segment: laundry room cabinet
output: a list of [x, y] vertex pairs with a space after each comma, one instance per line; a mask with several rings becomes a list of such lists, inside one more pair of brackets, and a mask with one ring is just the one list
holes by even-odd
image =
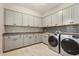
[[42, 19], [43, 23], [43, 27], [47, 27], [46, 18], [47, 17], [43, 17]]
[[5, 25], [19, 26], [24, 26], [37, 27], [42, 27], [42, 22], [41, 17], [29, 15], [29, 14], [19, 12], [7, 9], [5, 9], [5, 23], [4, 21]]
[[16, 38], [15, 38], [12, 36], [6, 36], [5, 35], [4, 40], [3, 44], [4, 42], [3, 46], [4, 44], [3, 49], [5, 51], [10, 50], [16, 48]]
[[62, 11], [59, 11], [55, 13], [52, 15], [52, 20], [51, 23], [52, 21], [52, 26], [58, 26], [62, 25]]
[[30, 40], [28, 34], [24, 34], [23, 37], [24, 35], [24, 45], [23, 46], [31, 45], [30, 44]]
[[24, 46], [30, 45], [35, 43], [34, 37], [33, 34], [25, 34], [24, 37]]
[[9, 25], [20, 26], [22, 25], [22, 14], [18, 12], [6, 9], [5, 10], [5, 25]]
[[43, 34], [42, 41], [43, 43], [48, 44], [48, 35]]
[[34, 34], [34, 39], [35, 43], [37, 43], [41, 42], [41, 40], [39, 34]]
[[22, 25], [25, 26], [29, 26], [30, 24], [29, 25], [29, 20], [28, 16], [30, 16], [26, 14], [22, 14], [23, 18], [23, 22]]
[[44, 27], [48, 27], [52, 25], [51, 22], [51, 16], [47, 16], [43, 18], [43, 25]]
[[23, 46], [23, 38], [19, 35], [8, 35], [10, 36], [6, 35], [8, 36], [4, 36], [4, 40], [3, 44], [4, 42], [3, 46], [4, 44], [3, 50], [5, 51], [13, 49], [18, 48]]
[[36, 17], [38, 16], [34, 17], [34, 27], [42, 27], [42, 21], [41, 17]]
[[30, 26], [34, 26], [34, 17], [30, 15], [28, 15], [29, 25]]
[[71, 6], [72, 10], [71, 9], [72, 13], [72, 18], [71, 16], [72, 20], [72, 24], [79, 24], [79, 4], [74, 4], [76, 5]]
[[72, 16], [71, 12], [72, 14], [71, 9], [71, 7], [66, 7], [68, 8], [63, 9], [63, 25], [68, 25], [72, 23], [71, 14]]

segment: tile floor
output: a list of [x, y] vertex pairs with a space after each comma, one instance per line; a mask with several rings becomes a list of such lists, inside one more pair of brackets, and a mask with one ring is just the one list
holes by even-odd
[[49, 49], [48, 46], [42, 43], [34, 45], [27, 47], [23, 48], [12, 51], [4, 53], [3, 56], [60, 56], [62, 55], [58, 54], [55, 52]]

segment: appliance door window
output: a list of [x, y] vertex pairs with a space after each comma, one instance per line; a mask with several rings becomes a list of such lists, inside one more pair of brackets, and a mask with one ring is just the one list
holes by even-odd
[[48, 38], [48, 42], [51, 46], [56, 47], [58, 44], [57, 38], [55, 36], [51, 36]]
[[76, 55], [79, 54], [79, 44], [75, 41], [69, 38], [66, 38], [61, 41], [61, 46], [63, 50], [67, 53], [72, 55]]

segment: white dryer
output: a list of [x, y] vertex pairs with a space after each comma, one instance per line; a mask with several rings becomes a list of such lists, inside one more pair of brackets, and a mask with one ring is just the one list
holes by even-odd
[[64, 56], [71, 56], [71, 55], [75, 56], [79, 56], [79, 35], [73, 35], [69, 34], [71, 35], [67, 34], [61, 34], [60, 47], [60, 54]]
[[59, 42], [60, 34], [54, 33], [55, 34], [51, 33], [53, 34], [49, 34], [48, 43], [48, 47], [52, 50], [58, 53], [60, 53], [59, 46]]

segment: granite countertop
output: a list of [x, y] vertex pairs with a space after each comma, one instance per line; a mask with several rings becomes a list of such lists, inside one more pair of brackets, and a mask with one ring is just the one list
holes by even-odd
[[79, 35], [79, 33], [72, 33], [74, 32], [70, 33], [66, 32], [61, 32], [61, 34], [73, 35]]

